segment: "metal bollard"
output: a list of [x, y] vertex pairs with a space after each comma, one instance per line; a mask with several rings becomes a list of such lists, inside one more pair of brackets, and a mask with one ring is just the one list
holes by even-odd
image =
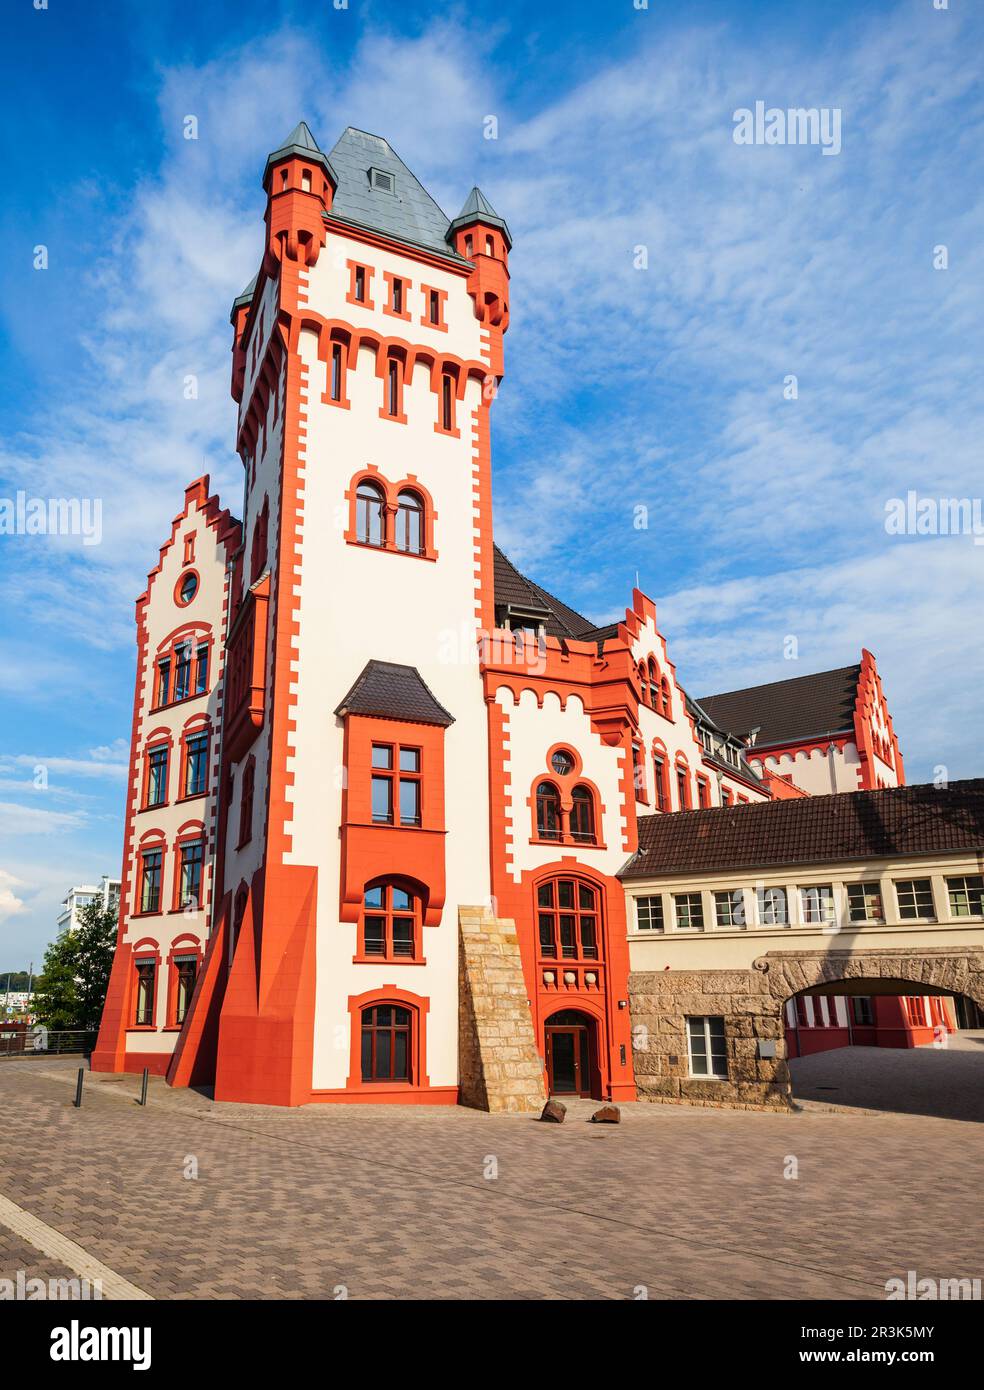
[[83, 1085], [85, 1072], [83, 1068], [78, 1068], [75, 1098], [73, 1103], [76, 1108], [80, 1108], [82, 1103]]
[[146, 1107], [149, 1072], [149, 1068], [144, 1068], [142, 1075], [141, 1094], [139, 1104]]

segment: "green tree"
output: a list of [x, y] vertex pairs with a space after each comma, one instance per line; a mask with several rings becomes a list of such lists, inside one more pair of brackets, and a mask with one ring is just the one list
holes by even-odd
[[38, 1021], [52, 1028], [98, 1028], [106, 994], [115, 946], [117, 922], [115, 910], [104, 910], [99, 903], [90, 903], [79, 912], [77, 927], [65, 928], [47, 948], [41, 972], [36, 982], [33, 1009]]

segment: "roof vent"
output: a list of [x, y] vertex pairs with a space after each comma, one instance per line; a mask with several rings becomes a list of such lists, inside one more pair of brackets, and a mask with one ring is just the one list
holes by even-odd
[[395, 192], [395, 180], [393, 174], [376, 168], [371, 168], [369, 171], [371, 187], [390, 193]]

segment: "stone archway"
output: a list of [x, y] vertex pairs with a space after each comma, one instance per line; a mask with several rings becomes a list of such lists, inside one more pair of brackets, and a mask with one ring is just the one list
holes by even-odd
[[[783, 1011], [786, 999], [807, 990], [841, 981], [881, 978], [966, 995], [984, 1009], [984, 947], [931, 947], [768, 951], [753, 961], [751, 969], [687, 971], [633, 972], [629, 979], [634, 1069], [639, 1098], [657, 1101], [685, 1101], [706, 1106], [789, 1109], [792, 1099], [784, 1036]], [[687, 1019], [696, 1015], [723, 1018], [728, 1078], [704, 1078], [692, 1075], [688, 1055]]]
[[984, 1009], [984, 949], [977, 947], [913, 947], [838, 951], [772, 951], [755, 960], [752, 967], [765, 977], [769, 995], [781, 1005], [791, 996], [826, 984], [853, 979], [883, 979], [899, 980], [939, 990], [967, 995]]

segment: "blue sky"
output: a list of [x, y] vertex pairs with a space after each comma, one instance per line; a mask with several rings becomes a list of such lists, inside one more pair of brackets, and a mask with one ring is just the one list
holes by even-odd
[[[102, 540], [0, 536], [0, 971], [39, 961], [69, 885], [118, 871], [133, 674], [133, 605], [189, 479], [205, 471], [235, 512], [242, 493], [229, 382], [229, 303], [255, 271], [261, 245], [263, 159], [302, 116], [327, 149], [347, 123], [384, 134], [451, 216], [477, 181], [510, 225], [515, 241], [506, 380], [493, 416], [497, 537], [521, 567], [600, 622], [621, 613], [636, 574], [655, 600], [683, 684], [696, 695], [853, 662], [864, 643], [876, 653], [912, 780], [981, 775], [981, 608], [984, 550], [967, 536], [887, 536], [884, 504], [907, 493], [972, 498], [981, 494], [982, 97], [976, 67], [984, 36], [984, 8], [969, 0], [825, 1], [670, 3], [492, 4], [302, 3], [53, 0], [40, 12], [23, 0], [4, 15], [2, 136], [7, 195], [2, 213], [0, 494], [101, 498]], [[842, 113], [842, 152], [829, 158], [814, 146], [736, 146], [732, 112], [760, 100], [771, 106], [837, 107]], [[182, 399], [186, 374], [199, 376], [199, 399]], [[199, 140], [182, 138], [185, 115], [198, 117]], [[44, 244], [49, 269], [33, 269], [34, 247]], [[498, 117], [498, 139], [484, 139], [483, 119]], [[932, 266], [937, 245], [948, 247], [948, 269]], [[798, 377], [798, 399], [783, 399], [788, 375]], [[798, 659], [783, 658], [788, 635], [798, 638]]]

